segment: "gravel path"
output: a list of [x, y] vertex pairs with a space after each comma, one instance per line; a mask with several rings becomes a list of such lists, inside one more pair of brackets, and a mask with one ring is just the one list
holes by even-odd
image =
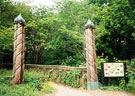
[[66, 86], [65, 86], [58, 84], [54, 84], [54, 88], [56, 89], [54, 93], [52, 94], [47, 94], [44, 96], [135, 96], [135, 95], [129, 93], [124, 91], [109, 91], [95, 90], [90, 90], [88, 91], [79, 89], [73, 88]]

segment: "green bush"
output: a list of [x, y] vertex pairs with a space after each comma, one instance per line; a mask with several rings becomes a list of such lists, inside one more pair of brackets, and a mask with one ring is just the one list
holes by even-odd
[[120, 90], [121, 92], [121, 88], [118, 86], [103, 86], [99, 88], [102, 90]]
[[122, 90], [126, 90], [126, 83], [124, 79], [120, 80], [119, 86], [121, 89]]
[[76, 70], [70, 71], [59, 70], [55, 71], [51, 69], [51, 70], [48, 71], [48, 74], [46, 74], [46, 79], [45, 77], [46, 81], [52, 80], [50, 81], [53, 81], [57, 83], [62, 83], [64, 85], [68, 85], [72, 87], [79, 88], [80, 86], [80, 81], [79, 83], [80, 77], [80, 71]]
[[129, 80], [127, 86], [127, 90], [133, 93], [135, 93], [135, 59], [133, 59], [127, 63], [129, 63], [129, 66], [127, 68], [127, 76]]
[[84, 86], [83, 84], [83, 89], [87, 89], [87, 74], [84, 74], [83, 76]]
[[0, 96], [40, 96], [39, 91], [36, 90], [32, 88], [28, 85], [20, 85], [22, 84], [14, 86], [13, 86], [5, 84], [0, 84]]
[[63, 79], [62, 77], [63, 82], [61, 82], [65, 85], [68, 85], [72, 87], [79, 88], [80, 86], [79, 80], [80, 76], [80, 71], [76, 70], [72, 70], [74, 71], [71, 71], [67, 72], [69, 71], [65, 72], [67, 71], [63, 72]]
[[1, 75], [0, 80], [0, 96], [40, 96], [40, 91], [42, 88], [42, 84], [44, 80], [44, 74], [41, 72], [37, 72], [34, 70], [25, 70], [24, 81], [25, 79], [24, 84], [15, 85], [15, 87], [12, 83], [12, 70], [1, 69], [0, 72]]

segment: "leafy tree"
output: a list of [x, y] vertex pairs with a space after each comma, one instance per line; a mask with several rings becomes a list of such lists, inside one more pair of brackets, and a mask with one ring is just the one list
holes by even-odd
[[135, 29], [134, 31], [135, 25], [135, 19], [134, 17], [135, 13], [130, 6], [129, 2], [126, 0], [117, 0], [113, 5], [109, 6], [99, 7], [98, 12], [97, 10], [96, 14], [94, 18], [96, 22], [97, 20], [97, 26], [95, 32], [96, 30], [97, 40], [97, 44], [96, 44], [98, 55], [100, 55], [103, 53], [106, 55], [104, 56], [108, 56], [111, 58], [115, 57], [119, 59], [129, 59], [134, 58], [135, 54], [134, 47], [135, 49], [134, 43], [135, 45], [134, 36]]
[[21, 13], [25, 16], [24, 17], [26, 20], [27, 21], [29, 20], [30, 22], [32, 15], [31, 8], [24, 3], [14, 3], [10, 0], [1, 0], [0, 3], [0, 60], [1, 58], [0, 62], [2, 63], [2, 62], [6, 63], [10, 63], [12, 62], [13, 50], [13, 45], [14, 29], [14, 21], [13, 21], [16, 16], [20, 13]]
[[13, 50], [13, 38], [14, 30], [13, 25], [14, 27], [13, 21], [16, 16], [21, 13], [26, 21], [25, 32], [25, 63], [42, 64], [60, 64], [65, 65], [78, 66], [85, 62], [84, 58], [83, 49], [84, 36], [85, 24], [88, 19], [90, 19], [94, 22], [95, 26], [96, 46], [97, 56], [103, 55], [104, 57], [108, 56], [111, 62], [114, 57], [118, 59], [130, 59], [134, 58], [135, 54], [134, 47], [135, 49], [135, 36], [134, 32], [135, 26], [135, 14], [133, 2], [130, 0], [85, 0], [78, 2], [75, 0], [55, 0], [56, 6], [49, 8], [45, 6], [38, 8], [28, 6], [26, 3], [27, 2], [15, 3], [9, 0], [1, 0], [0, 3], [1, 16], [0, 37], [0, 58], [1, 58], [0, 62], [12, 62]]

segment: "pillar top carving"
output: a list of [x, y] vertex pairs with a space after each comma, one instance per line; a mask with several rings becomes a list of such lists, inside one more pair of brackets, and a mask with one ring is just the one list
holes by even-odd
[[25, 25], [25, 21], [20, 13], [14, 20], [14, 22], [15, 24], [20, 23], [24, 25]]
[[86, 24], [85, 23], [85, 28], [88, 29], [89, 28], [93, 28], [94, 30], [94, 24], [89, 18]]

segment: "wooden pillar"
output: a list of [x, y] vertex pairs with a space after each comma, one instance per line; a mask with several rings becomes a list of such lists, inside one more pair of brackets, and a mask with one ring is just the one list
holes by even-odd
[[22, 17], [20, 13], [19, 16], [15, 18], [14, 23], [15, 23], [15, 27], [14, 40], [14, 48], [13, 63], [13, 83], [14, 85], [19, 84], [23, 84], [24, 82], [24, 25], [25, 21]]
[[94, 27], [94, 25], [89, 19], [85, 26], [86, 27], [85, 34], [86, 48], [86, 58], [87, 72], [87, 88], [88, 90], [93, 89], [93, 90], [98, 89], [98, 79], [97, 75], [96, 60], [96, 55], [95, 44], [94, 29], [93, 31]]

